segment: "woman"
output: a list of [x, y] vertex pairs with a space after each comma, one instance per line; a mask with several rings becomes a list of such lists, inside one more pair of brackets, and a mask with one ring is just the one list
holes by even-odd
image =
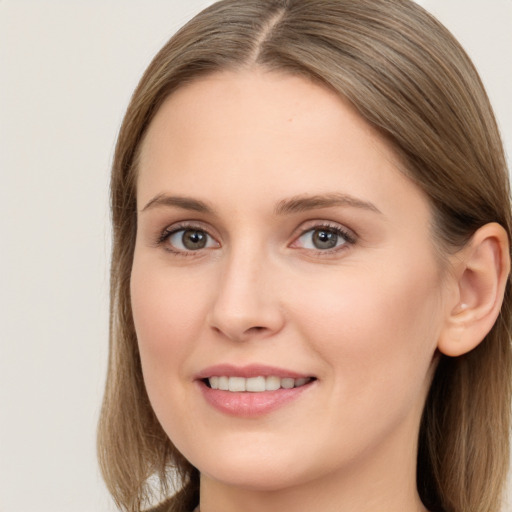
[[99, 434], [100, 459], [106, 482], [121, 510], [139, 511], [159, 502], [157, 510], [210, 512], [238, 510], [451, 511], [498, 511], [508, 463], [510, 391], [510, 210], [506, 163], [492, 111], [477, 74], [467, 56], [446, 29], [414, 3], [400, 0], [224, 0], [203, 11], [168, 42], [151, 63], [135, 92], [121, 128], [112, 173], [113, 246], [110, 366]]

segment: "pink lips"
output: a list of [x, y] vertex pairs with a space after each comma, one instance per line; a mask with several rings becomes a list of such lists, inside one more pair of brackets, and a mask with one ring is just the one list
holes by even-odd
[[217, 410], [223, 413], [244, 418], [257, 417], [271, 412], [285, 405], [298, 398], [314, 384], [316, 379], [302, 386], [289, 389], [282, 388], [272, 391], [250, 392], [233, 392], [210, 388], [204, 381], [208, 378], [214, 376], [239, 377], [249, 378], [260, 376], [264, 377], [275, 376], [281, 378], [291, 378], [296, 379], [307, 378], [312, 376], [280, 368], [263, 365], [252, 365], [240, 367], [224, 364], [206, 368], [196, 375], [196, 381], [206, 401]]
[[280, 368], [264, 365], [256, 364], [240, 367], [228, 364], [222, 364], [206, 368], [196, 375], [196, 379], [204, 379], [213, 376], [238, 376], [246, 378], [261, 376], [276, 376], [282, 378], [290, 377], [296, 379], [310, 377], [310, 375], [303, 374]]

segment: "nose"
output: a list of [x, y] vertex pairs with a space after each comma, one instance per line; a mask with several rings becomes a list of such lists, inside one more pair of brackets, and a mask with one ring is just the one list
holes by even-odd
[[214, 298], [209, 315], [208, 321], [211, 328], [218, 333], [233, 341], [244, 341], [254, 338], [267, 338], [280, 331], [284, 324], [284, 313], [278, 297], [278, 283], [276, 279], [276, 272], [262, 254], [246, 249], [230, 255], [224, 262], [218, 277]]

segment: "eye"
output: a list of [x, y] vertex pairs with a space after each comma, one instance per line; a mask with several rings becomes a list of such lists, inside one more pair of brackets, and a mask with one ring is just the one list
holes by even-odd
[[310, 249], [320, 251], [325, 251], [334, 250], [348, 244], [355, 243], [353, 237], [339, 227], [335, 226], [317, 226], [313, 228], [306, 230], [297, 240], [299, 247], [306, 249]]
[[218, 247], [219, 245], [205, 230], [193, 227], [186, 227], [188, 228], [175, 229], [171, 231], [169, 230], [164, 233], [160, 242], [166, 242], [169, 247], [167, 248], [174, 252], [185, 252], [196, 251], [209, 248]]

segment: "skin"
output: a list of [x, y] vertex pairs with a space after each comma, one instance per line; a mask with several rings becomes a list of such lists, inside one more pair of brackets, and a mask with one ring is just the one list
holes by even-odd
[[[424, 511], [415, 486], [416, 443], [421, 413], [432, 375], [438, 340], [458, 297], [448, 275], [439, 262], [431, 233], [431, 212], [425, 195], [400, 171], [400, 164], [388, 144], [339, 96], [303, 78], [255, 70], [232, 73], [218, 73], [183, 87], [168, 98], [153, 120], [143, 144], [137, 186], [138, 228], [131, 282], [132, 306], [146, 386], [153, 408], [171, 441], [201, 473], [201, 512], [310, 510], [358, 512]], [[206, 403], [194, 377], [206, 367], [219, 363], [273, 365], [316, 377], [316, 381], [296, 400], [260, 418], [241, 418], [223, 414]], [[352, 197], [350, 202], [278, 214], [275, 206], [290, 198], [335, 193]], [[165, 229], [181, 229], [184, 222], [208, 234], [206, 248], [191, 251], [180, 245], [181, 234], [165, 238]], [[314, 247], [313, 228], [327, 224], [349, 232], [346, 240], [340, 236], [335, 252]], [[153, 201], [162, 194], [184, 196], [208, 203], [214, 212], [201, 212]]]

